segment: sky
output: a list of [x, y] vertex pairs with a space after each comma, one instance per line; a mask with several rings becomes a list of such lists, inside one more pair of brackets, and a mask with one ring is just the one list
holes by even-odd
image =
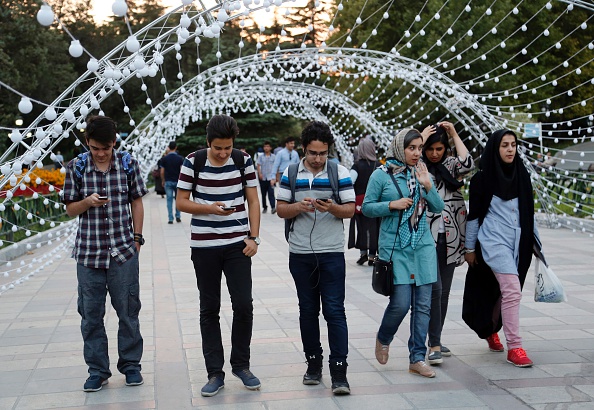
[[[105, 20], [107, 16], [112, 15], [111, 8], [114, 0], [92, 0], [93, 6], [93, 10], [92, 14], [97, 22], [101, 22]], [[266, 22], [271, 22], [271, 13], [267, 13], [264, 11], [260, 11], [254, 17], [258, 24], [266, 24]], [[181, 0], [161, 0], [162, 4], [166, 7], [166, 12], [182, 4]], [[292, 3], [292, 6], [299, 6], [306, 1], [300, 0]]]

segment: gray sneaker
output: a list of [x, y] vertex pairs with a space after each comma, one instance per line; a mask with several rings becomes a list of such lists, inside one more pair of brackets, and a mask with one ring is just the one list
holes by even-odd
[[431, 365], [437, 365], [443, 363], [442, 353], [439, 351], [433, 351], [428, 355], [427, 362]]

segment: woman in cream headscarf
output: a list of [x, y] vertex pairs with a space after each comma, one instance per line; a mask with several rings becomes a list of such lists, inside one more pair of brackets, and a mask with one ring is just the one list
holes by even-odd
[[434, 377], [435, 373], [425, 362], [426, 349], [425, 344], [428, 330], [432, 283], [437, 280], [437, 261], [434, 241], [427, 224], [425, 213], [426, 206], [431, 212], [439, 213], [444, 209], [444, 203], [437, 192], [425, 164], [421, 161], [423, 138], [416, 129], [406, 129], [399, 132], [392, 142], [387, 154], [387, 164], [374, 171], [369, 181], [363, 204], [363, 212], [367, 217], [382, 217], [379, 242], [379, 258], [383, 260], [392, 260], [394, 269], [394, 290], [384, 314], [376, 339], [376, 358], [381, 365], [388, 361], [389, 346], [405, 315], [411, 310], [409, 346], [409, 372], [427, 377]]

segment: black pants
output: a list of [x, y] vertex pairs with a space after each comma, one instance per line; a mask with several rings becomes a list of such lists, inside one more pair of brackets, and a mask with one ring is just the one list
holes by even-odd
[[275, 209], [276, 207], [274, 192], [274, 186], [272, 186], [270, 181], [260, 180], [259, 183], [260, 183], [261, 193], [262, 199], [263, 209], [267, 209], [266, 197], [267, 197], [272, 209]]
[[447, 246], [445, 233], [438, 234], [437, 248], [438, 270], [437, 280], [432, 286], [432, 294], [430, 315], [429, 330], [428, 334], [430, 347], [441, 346], [441, 335], [447, 312], [448, 305], [451, 286], [456, 265], [455, 263], [447, 264]]
[[226, 277], [227, 286], [231, 299], [233, 314], [231, 337], [232, 346], [230, 360], [233, 372], [250, 368], [250, 347], [253, 323], [253, 309], [251, 267], [251, 258], [244, 255], [242, 251], [245, 246], [243, 241], [230, 247], [214, 249], [192, 248], [192, 259], [196, 275], [200, 301], [200, 327], [202, 339], [203, 351], [208, 377], [218, 376], [224, 378], [224, 354], [220, 326], [221, 285], [222, 271]]

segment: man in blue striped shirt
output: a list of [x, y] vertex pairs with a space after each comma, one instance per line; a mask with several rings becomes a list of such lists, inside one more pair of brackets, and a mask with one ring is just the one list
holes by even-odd
[[321, 383], [323, 362], [319, 323], [320, 300], [327, 323], [330, 351], [329, 360], [333, 394], [350, 394], [350, 387], [346, 378], [348, 347], [348, 332], [344, 305], [345, 293], [345, 279], [344, 236], [343, 219], [353, 217], [355, 209], [355, 195], [349, 171], [341, 165], [337, 165], [338, 199], [333, 191], [328, 172], [328, 153], [335, 141], [327, 124], [315, 121], [308, 124], [302, 132], [302, 142], [305, 156], [298, 166], [293, 204], [288, 168], [283, 174], [277, 198], [278, 215], [282, 218], [289, 219], [295, 218], [292, 231], [289, 237], [289, 268], [295, 282], [299, 303], [301, 336], [308, 367], [303, 379], [303, 384], [316, 385]]

